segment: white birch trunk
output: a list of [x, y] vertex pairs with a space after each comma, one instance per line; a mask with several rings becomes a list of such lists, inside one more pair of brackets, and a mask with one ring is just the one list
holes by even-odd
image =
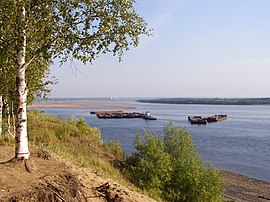
[[15, 138], [16, 140], [15, 157], [18, 158], [28, 159], [29, 157], [28, 143], [27, 130], [27, 120], [26, 107], [27, 91], [25, 77], [25, 71], [26, 67], [25, 66], [26, 44], [26, 35], [25, 12], [25, 7], [22, 1], [22, 5], [18, 6], [20, 7], [19, 26], [20, 27], [19, 32], [18, 46], [17, 59], [16, 81], [17, 89], [17, 94], [18, 104], [16, 118], [16, 134]]
[[0, 137], [2, 134], [2, 111], [3, 107], [2, 96], [0, 96]]

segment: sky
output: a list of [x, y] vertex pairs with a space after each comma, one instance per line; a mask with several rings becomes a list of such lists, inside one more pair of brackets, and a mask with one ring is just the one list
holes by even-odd
[[84, 65], [78, 61], [73, 64], [67, 63], [60, 67], [56, 62], [51, 68], [51, 74], [58, 79], [58, 84], [52, 87], [51, 97], [134, 97], [270, 97], [270, 4], [270, 0], [137, 0], [135, 7], [139, 13], [153, 30], [153, 37], [142, 37], [138, 48], [132, 48], [124, 54], [123, 61], [119, 63], [118, 58], [110, 55], [102, 55], [92, 64]]

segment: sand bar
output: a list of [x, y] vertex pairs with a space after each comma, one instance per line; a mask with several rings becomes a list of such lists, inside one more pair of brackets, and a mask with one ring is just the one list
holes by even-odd
[[33, 108], [70, 108], [87, 109], [102, 109], [125, 110], [134, 109], [137, 107], [133, 106], [129, 106], [115, 105], [110, 106], [92, 105], [88, 105], [74, 104], [70, 103], [66, 104], [58, 103], [60, 104], [52, 103], [35, 103], [31, 105], [28, 107]]

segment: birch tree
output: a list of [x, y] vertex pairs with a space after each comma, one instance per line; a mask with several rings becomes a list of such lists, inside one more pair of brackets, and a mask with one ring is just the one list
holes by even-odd
[[17, 101], [18, 103], [17, 109], [16, 124], [16, 133], [15, 140], [16, 138], [15, 157], [20, 158], [28, 159], [29, 155], [28, 143], [27, 132], [27, 120], [26, 107], [27, 93], [28, 91], [26, 87], [25, 72], [27, 66], [25, 61], [26, 57], [26, 23], [25, 4], [23, 1], [19, 1], [18, 6], [18, 37], [17, 42], [18, 44], [16, 58], [17, 65], [16, 72]]
[[[3, 112], [3, 119], [6, 115], [6, 123], [7, 127], [6, 127], [8, 134], [14, 137], [15, 132], [11, 128], [14, 124], [13, 113], [14, 103], [14, 99], [16, 99], [16, 76], [14, 73], [16, 70], [16, 64], [11, 57], [5, 57], [5, 61], [1, 60], [0, 56], [0, 76], [1, 80], [0, 85], [0, 95], [2, 95], [3, 101], [5, 107], [2, 108]], [[45, 98], [49, 95], [50, 91], [49, 85], [55, 84], [56, 80], [53, 77], [51, 78], [48, 77], [49, 73], [49, 66], [48, 62], [41, 60], [35, 60], [28, 66], [28, 70], [25, 75], [27, 80], [28, 88], [27, 104], [32, 103], [34, 99], [39, 98]], [[17, 104], [16, 100], [15, 104]]]
[[[26, 103], [28, 91], [26, 80], [26, 72], [31, 65], [36, 61], [42, 60], [50, 63], [52, 59], [57, 57], [61, 63], [67, 62], [70, 58], [79, 60], [85, 63], [89, 62], [92, 63], [100, 54], [111, 53], [118, 56], [121, 61], [123, 53], [131, 47], [139, 46], [139, 35], [150, 35], [146, 22], [138, 15], [134, 6], [137, 0], [50, 0], [0, 0], [0, 12], [6, 22], [0, 19], [0, 25], [3, 24], [7, 25], [6, 29], [0, 29], [3, 34], [0, 37], [0, 47], [6, 47], [11, 55], [15, 55], [16, 61], [16, 78], [17, 100], [16, 133], [16, 141], [15, 158], [29, 159], [27, 131], [27, 126]], [[14, 22], [16, 22], [15, 26], [11, 26]], [[4, 54], [0, 54], [0, 58]]]

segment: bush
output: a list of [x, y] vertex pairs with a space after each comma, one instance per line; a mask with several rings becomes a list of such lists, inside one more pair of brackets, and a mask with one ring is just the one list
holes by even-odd
[[146, 131], [144, 137], [144, 143], [138, 135], [136, 141], [136, 148], [139, 152], [134, 154], [126, 160], [129, 167], [129, 171], [131, 175], [132, 182], [141, 188], [145, 189], [149, 192], [154, 196], [158, 196], [158, 197], [162, 194], [162, 190], [164, 186], [168, 183], [170, 176], [169, 174], [171, 170], [170, 157], [167, 153], [164, 152], [165, 147], [163, 142], [161, 138], [156, 136], [154, 133], [150, 133]]
[[137, 136], [135, 143], [136, 145], [137, 152], [132, 154], [127, 160], [128, 167], [127, 171], [131, 181], [141, 188], [147, 190], [155, 196], [158, 196], [167, 201], [186, 201], [190, 202], [209, 201], [221, 201], [222, 188], [221, 183], [221, 177], [219, 171], [215, 170], [213, 166], [205, 164], [196, 151], [189, 133], [184, 128], [176, 127], [170, 123], [164, 127], [164, 137], [159, 137], [152, 133], [146, 131], [143, 137]]

